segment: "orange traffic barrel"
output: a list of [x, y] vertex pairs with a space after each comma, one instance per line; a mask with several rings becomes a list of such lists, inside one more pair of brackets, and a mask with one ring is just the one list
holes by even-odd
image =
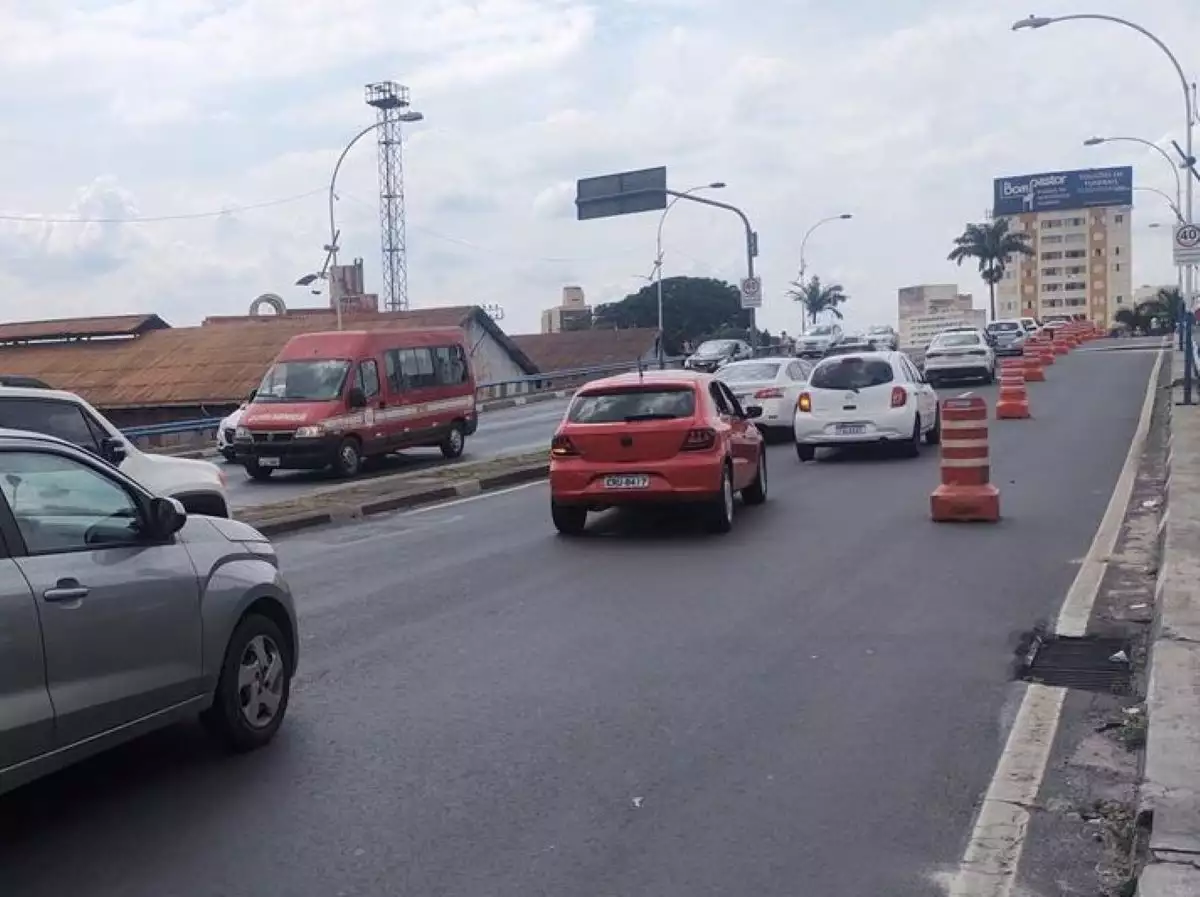
[[[1027, 345], [1021, 358], [1024, 374], [1025, 382], [1044, 382], [1046, 378], [1040, 347]], [[1051, 349], [1051, 359], [1053, 354]]]
[[1036, 348], [1038, 354], [1044, 368], [1053, 365], [1055, 361], [1055, 351], [1051, 342], [1043, 341]]
[[1000, 519], [999, 490], [990, 482], [990, 459], [988, 447], [988, 409], [983, 397], [972, 396], [942, 400], [940, 410], [941, 433], [940, 460], [941, 482], [930, 495], [931, 515], [934, 522], [995, 522]]
[[999, 395], [996, 405], [996, 419], [1026, 419], [1031, 417], [1023, 363], [1017, 359], [1008, 359], [1002, 365], [1000, 377]]

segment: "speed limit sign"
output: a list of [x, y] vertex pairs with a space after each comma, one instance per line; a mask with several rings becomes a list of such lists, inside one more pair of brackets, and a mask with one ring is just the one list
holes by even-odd
[[745, 309], [760, 308], [762, 304], [762, 287], [760, 278], [752, 276], [752, 277], [743, 278], [740, 283], [741, 308]]
[[1200, 263], [1200, 225], [1186, 224], [1177, 226], [1174, 231], [1173, 256], [1175, 265], [1191, 265]]

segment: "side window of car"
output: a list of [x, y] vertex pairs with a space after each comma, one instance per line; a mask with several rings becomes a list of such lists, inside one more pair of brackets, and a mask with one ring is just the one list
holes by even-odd
[[0, 452], [0, 492], [11, 510], [29, 554], [48, 554], [133, 545], [141, 541], [141, 516], [134, 498], [121, 484], [79, 461], [50, 452]]
[[802, 366], [799, 362], [792, 362], [788, 364], [786, 371], [791, 380], [799, 382], [804, 380], [804, 370]]
[[737, 417], [745, 417], [745, 412], [736, 397], [726, 384], [718, 382], [718, 385], [725, 398], [727, 406], [732, 409], [732, 414]]
[[356, 379], [356, 385], [363, 390], [364, 395], [368, 400], [379, 395], [380, 391], [380, 383], [377, 364], [375, 360], [369, 359], [360, 363]]
[[727, 400], [724, 392], [719, 381], [713, 381], [710, 385], [709, 392], [719, 414], [725, 416], [730, 416], [734, 413], [732, 407]]
[[56, 400], [8, 399], [0, 401], [0, 428], [20, 429], [57, 437], [85, 449], [98, 453], [99, 445], [79, 406], [74, 403]]

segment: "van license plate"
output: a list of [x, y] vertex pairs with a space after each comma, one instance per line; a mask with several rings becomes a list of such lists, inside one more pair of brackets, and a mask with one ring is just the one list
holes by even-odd
[[835, 430], [838, 435], [859, 435], [865, 433], [867, 427], [862, 424], [837, 424]]
[[262, 457], [258, 459], [258, 465], [261, 467], [275, 468], [280, 466], [281, 460], [279, 457]]
[[604, 486], [608, 489], [642, 489], [647, 488], [650, 484], [650, 477], [647, 475], [613, 475], [604, 477]]

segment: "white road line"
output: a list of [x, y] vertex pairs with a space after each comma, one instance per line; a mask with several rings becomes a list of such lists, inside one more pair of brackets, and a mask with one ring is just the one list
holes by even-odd
[[974, 393], [971, 389], [962, 393], [954, 398], [966, 398], [971, 397]]
[[[1015, 884], [1031, 813], [1038, 796], [1049, 760], [1066, 693], [1064, 689], [1031, 684], [1027, 686], [1012, 728], [977, 817], [962, 860], [947, 886], [948, 897], [1009, 897]], [[1100, 587], [1106, 563], [1114, 548], [1131, 494], [1148, 432], [1162, 359], [1161, 351], [1151, 372], [1139, 420], [1124, 465], [1091, 546], [1067, 594], [1055, 627], [1056, 634], [1077, 636], [1084, 634]]]
[[397, 516], [406, 517], [442, 510], [464, 504], [488, 499], [509, 494], [537, 486], [545, 485], [546, 481], [542, 479], [502, 489], [492, 490], [475, 495], [426, 506], [402, 513]]

